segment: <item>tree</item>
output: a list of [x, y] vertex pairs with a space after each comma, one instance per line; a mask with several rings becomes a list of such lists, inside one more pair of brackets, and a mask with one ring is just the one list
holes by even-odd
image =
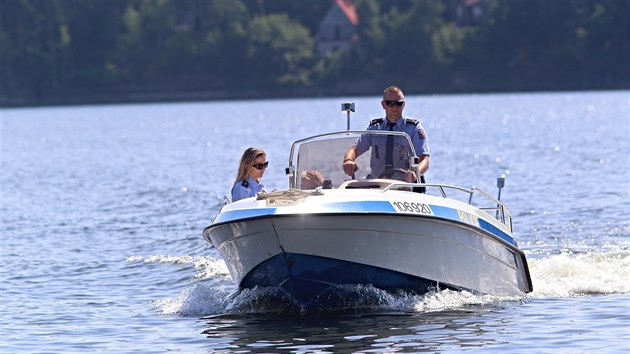
[[247, 45], [247, 26], [251, 17], [244, 3], [239, 0], [216, 0], [209, 2], [204, 2], [200, 16], [203, 20], [202, 28], [204, 32], [204, 37], [202, 41], [202, 61], [206, 68], [206, 75], [213, 80], [211, 86], [231, 90], [241, 89], [243, 82], [247, 82], [248, 75], [244, 69], [247, 65], [246, 51]]
[[126, 2], [122, 0], [93, 0], [88, 2], [78, 1], [60, 1], [60, 5], [64, 14], [67, 18], [69, 43], [68, 56], [64, 61], [63, 67], [66, 74], [65, 84], [82, 92], [89, 91], [109, 91], [117, 81], [119, 73], [114, 61], [117, 46], [120, 36], [120, 18]]
[[2, 85], [7, 90], [26, 91], [36, 97], [40, 97], [54, 89], [58, 88], [60, 81], [59, 67], [62, 53], [68, 45], [64, 32], [67, 27], [59, 10], [59, 3], [55, 1], [48, 1], [44, 2], [23, 0], [11, 1], [0, 1], [0, 61], [1, 65], [0, 74]]
[[249, 82], [255, 86], [264, 85], [276, 86], [302, 84], [308, 83], [308, 73], [301, 65], [312, 57], [313, 45], [309, 31], [303, 26], [290, 20], [286, 14], [274, 14], [266, 16], [255, 16], [248, 26], [246, 56], [248, 63], [248, 67], [243, 69], [251, 74]]

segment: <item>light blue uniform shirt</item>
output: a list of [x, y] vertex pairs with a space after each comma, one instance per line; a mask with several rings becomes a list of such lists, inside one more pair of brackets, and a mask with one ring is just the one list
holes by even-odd
[[[385, 158], [387, 140], [387, 136], [378, 136], [367, 134], [361, 136], [358, 140], [356, 146], [356, 152], [357, 156], [361, 155], [371, 147], [371, 154], [370, 165], [371, 171], [368, 178], [378, 178], [387, 170], [393, 168], [398, 168], [409, 169], [409, 153], [405, 147], [409, 145], [399, 137], [394, 139], [393, 156], [393, 166], [386, 166], [386, 156]], [[426, 133], [421, 124], [417, 121], [403, 116], [397, 120], [393, 127], [393, 131], [405, 132], [410, 137], [416, 153], [420, 157], [425, 155], [429, 156], [429, 151]], [[389, 131], [388, 124], [388, 119], [373, 119], [367, 129], [368, 131], [373, 130]]]
[[249, 176], [246, 180], [240, 181], [234, 184], [231, 191], [232, 201], [234, 202], [238, 200], [254, 196], [258, 193], [261, 192], [264, 186], [260, 183]]

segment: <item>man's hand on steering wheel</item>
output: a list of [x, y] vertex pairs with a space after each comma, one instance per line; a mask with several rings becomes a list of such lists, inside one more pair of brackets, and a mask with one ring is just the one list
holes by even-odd
[[399, 180], [401, 181], [413, 183], [417, 181], [417, 177], [413, 171], [400, 168], [395, 168], [393, 169], [389, 169], [383, 172], [379, 177], [380, 178]]
[[355, 160], [347, 159], [343, 161], [343, 169], [345, 174], [349, 176], [354, 176], [354, 173], [359, 170], [358, 165], [353, 161]]

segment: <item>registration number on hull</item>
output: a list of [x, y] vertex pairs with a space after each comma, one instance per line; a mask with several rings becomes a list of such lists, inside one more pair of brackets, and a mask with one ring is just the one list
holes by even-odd
[[433, 215], [433, 212], [428, 204], [411, 202], [395, 201], [397, 202], [391, 202], [395, 209], [400, 212], [413, 213], [431, 215]]

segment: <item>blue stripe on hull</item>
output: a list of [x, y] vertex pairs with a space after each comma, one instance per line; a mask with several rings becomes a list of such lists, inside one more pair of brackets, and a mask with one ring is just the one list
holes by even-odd
[[[410, 214], [397, 213], [389, 201], [349, 201], [345, 202], [326, 203], [321, 206], [317, 213], [382, 213], [404, 215], [414, 215]], [[216, 224], [243, 219], [275, 215], [279, 215], [280, 208], [262, 208], [258, 209], [244, 209], [227, 211], [219, 214], [212, 224]], [[435, 217], [462, 222], [457, 209], [444, 206], [429, 204], [433, 212]], [[497, 236], [515, 246], [517, 245], [512, 236], [502, 231], [487, 221], [479, 218], [479, 225], [476, 226]], [[421, 216], [426, 218], [426, 215]]]
[[[273, 257], [260, 264], [245, 276], [240, 285], [243, 288], [252, 288], [256, 286], [279, 286], [284, 288], [303, 304], [308, 306], [315, 298], [319, 294], [331, 286], [346, 284], [370, 284], [378, 288], [388, 290], [404, 289], [420, 293], [425, 293], [439, 286], [436, 281], [431, 280], [377, 267], [329, 258], [298, 254], [285, 253]], [[440, 289], [448, 289], [461, 290], [445, 284], [439, 284]]]
[[392, 205], [389, 201], [348, 201], [344, 202], [327, 203], [322, 205], [326, 212], [376, 212], [395, 213], [396, 211]]
[[[487, 221], [481, 218], [477, 218], [479, 223], [478, 227], [495, 235], [501, 238], [511, 244], [516, 246], [516, 243], [512, 237], [499, 229]], [[457, 210], [450, 208], [431, 204], [430, 206], [436, 216], [448, 219], [455, 221], [462, 222]]]

